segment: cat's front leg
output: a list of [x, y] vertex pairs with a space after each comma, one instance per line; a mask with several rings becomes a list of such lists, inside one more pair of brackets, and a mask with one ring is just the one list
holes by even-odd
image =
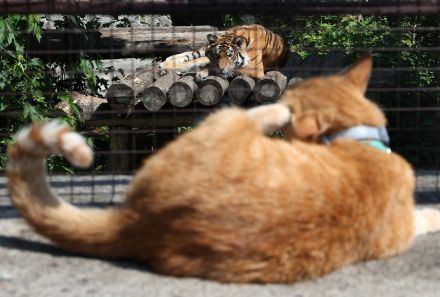
[[290, 111], [288, 107], [280, 103], [276, 103], [274, 104], [264, 105], [252, 108], [247, 111], [247, 116], [253, 120], [258, 124], [261, 129], [263, 133], [270, 133], [283, 127], [291, 121], [292, 116]]
[[414, 230], [415, 228], [414, 234], [415, 236], [432, 232], [440, 231], [440, 211], [436, 209], [432, 208], [424, 208], [420, 209], [415, 209], [414, 214], [414, 225], [415, 223]]

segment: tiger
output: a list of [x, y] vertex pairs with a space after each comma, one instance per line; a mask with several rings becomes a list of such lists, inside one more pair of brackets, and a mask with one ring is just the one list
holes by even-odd
[[202, 80], [211, 74], [220, 76], [228, 79], [240, 75], [246, 75], [258, 79], [264, 78], [265, 69], [272, 67], [280, 67], [286, 64], [288, 56], [288, 48], [286, 43], [282, 37], [260, 25], [256, 24], [251, 25], [242, 25], [231, 28], [221, 35], [208, 34], [207, 37], [208, 44], [198, 50], [186, 52], [168, 57], [161, 65], [162, 68], [182, 74], [190, 72], [196, 72], [196, 80]]

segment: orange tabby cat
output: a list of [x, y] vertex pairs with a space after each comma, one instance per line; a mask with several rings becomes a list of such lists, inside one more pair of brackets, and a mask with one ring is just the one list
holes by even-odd
[[[64, 248], [93, 256], [130, 259], [148, 264], [157, 272], [179, 276], [194, 276], [225, 282], [291, 282], [319, 276], [348, 264], [370, 259], [389, 257], [405, 250], [416, 235], [440, 229], [440, 212], [433, 209], [415, 210], [413, 201], [414, 177], [410, 165], [399, 156], [350, 139], [338, 139], [327, 145], [321, 143], [323, 138], [356, 125], [381, 126], [385, 124], [384, 115], [375, 104], [367, 100], [364, 95], [372, 65], [368, 55], [343, 73], [328, 77], [320, 77], [307, 80], [285, 92], [280, 103], [253, 108], [247, 111], [236, 108], [226, 109], [213, 114], [198, 127], [182, 136], [146, 161], [130, 185], [126, 200], [121, 207], [106, 209], [80, 209], [57, 198], [51, 191], [46, 180], [44, 157], [50, 153], [62, 153], [75, 165], [85, 167], [92, 163], [92, 152], [79, 135], [54, 122], [32, 126], [19, 132], [16, 145], [9, 147], [8, 177], [12, 201], [26, 219], [36, 230]], [[263, 135], [283, 127], [291, 141], [270, 138]]]

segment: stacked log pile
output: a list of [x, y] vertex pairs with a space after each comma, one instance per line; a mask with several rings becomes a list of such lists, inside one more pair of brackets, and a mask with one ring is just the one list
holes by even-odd
[[234, 78], [231, 82], [219, 76], [210, 76], [202, 81], [197, 83], [191, 75], [180, 76], [170, 73], [160, 77], [158, 67], [152, 65], [149, 72], [145, 69], [110, 86], [105, 96], [113, 110], [120, 112], [127, 112], [132, 110], [133, 105], [139, 102], [142, 102], [146, 110], [154, 112], [159, 110], [164, 107], [166, 103], [178, 108], [183, 108], [188, 106], [192, 102], [205, 106], [213, 106], [218, 104], [222, 101], [228, 102], [239, 105], [244, 104], [246, 100], [255, 100], [260, 103], [265, 103], [276, 102], [287, 85], [287, 77], [278, 71], [269, 71], [262, 80], [256, 81], [252, 78], [244, 75]]

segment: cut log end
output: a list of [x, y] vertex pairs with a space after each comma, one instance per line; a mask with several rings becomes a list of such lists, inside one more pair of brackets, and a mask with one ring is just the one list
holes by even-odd
[[203, 81], [199, 85], [199, 87], [196, 93], [196, 97], [199, 102], [204, 105], [209, 106], [217, 104], [220, 101], [229, 85], [228, 81], [222, 78], [213, 76], [209, 76]]
[[141, 96], [143, 104], [147, 110], [152, 111], [157, 111], [161, 109], [165, 104], [167, 101], [167, 97], [165, 93], [159, 88], [152, 86]]
[[277, 71], [271, 71], [266, 74], [264, 78], [257, 82], [253, 92], [255, 98], [258, 102], [263, 103], [274, 102], [278, 100], [287, 83], [287, 78], [281, 73]]
[[172, 84], [178, 80], [178, 76], [174, 73], [170, 73], [160, 78], [155, 82], [144, 90], [140, 97], [146, 109], [150, 111], [157, 111], [163, 107], [167, 101], [167, 93]]
[[105, 96], [111, 105], [112, 103], [121, 104], [125, 104], [129, 102], [134, 98], [135, 94], [134, 95], [134, 90], [125, 84], [119, 83], [115, 83], [108, 88]]
[[270, 80], [262, 80], [260, 84], [258, 84], [254, 90], [255, 99], [259, 102], [263, 103], [264, 102], [274, 102], [278, 98], [281, 93], [281, 91], [279, 87], [274, 81]]
[[111, 85], [107, 90], [105, 97], [113, 110], [123, 113], [129, 114], [134, 106], [138, 100], [138, 96], [143, 92], [145, 87], [153, 83], [153, 79], [157, 76], [159, 70], [156, 64], [153, 64], [148, 66], [138, 69], [134, 75], [127, 76], [120, 81]]
[[168, 98], [171, 104], [176, 107], [185, 107], [191, 103], [195, 92], [197, 88], [197, 86], [192, 76], [185, 76], [171, 86], [168, 92]]
[[176, 107], [184, 107], [188, 105], [189, 105], [192, 100], [193, 94], [193, 90], [187, 85], [182, 83], [176, 82], [170, 89], [168, 93], [168, 96], [171, 104]]
[[228, 91], [228, 96], [231, 101], [232, 102], [236, 104], [242, 104], [249, 96], [252, 92], [252, 91], [255, 86], [255, 81], [251, 78], [247, 76], [242, 75], [237, 77], [232, 80], [229, 86]]

